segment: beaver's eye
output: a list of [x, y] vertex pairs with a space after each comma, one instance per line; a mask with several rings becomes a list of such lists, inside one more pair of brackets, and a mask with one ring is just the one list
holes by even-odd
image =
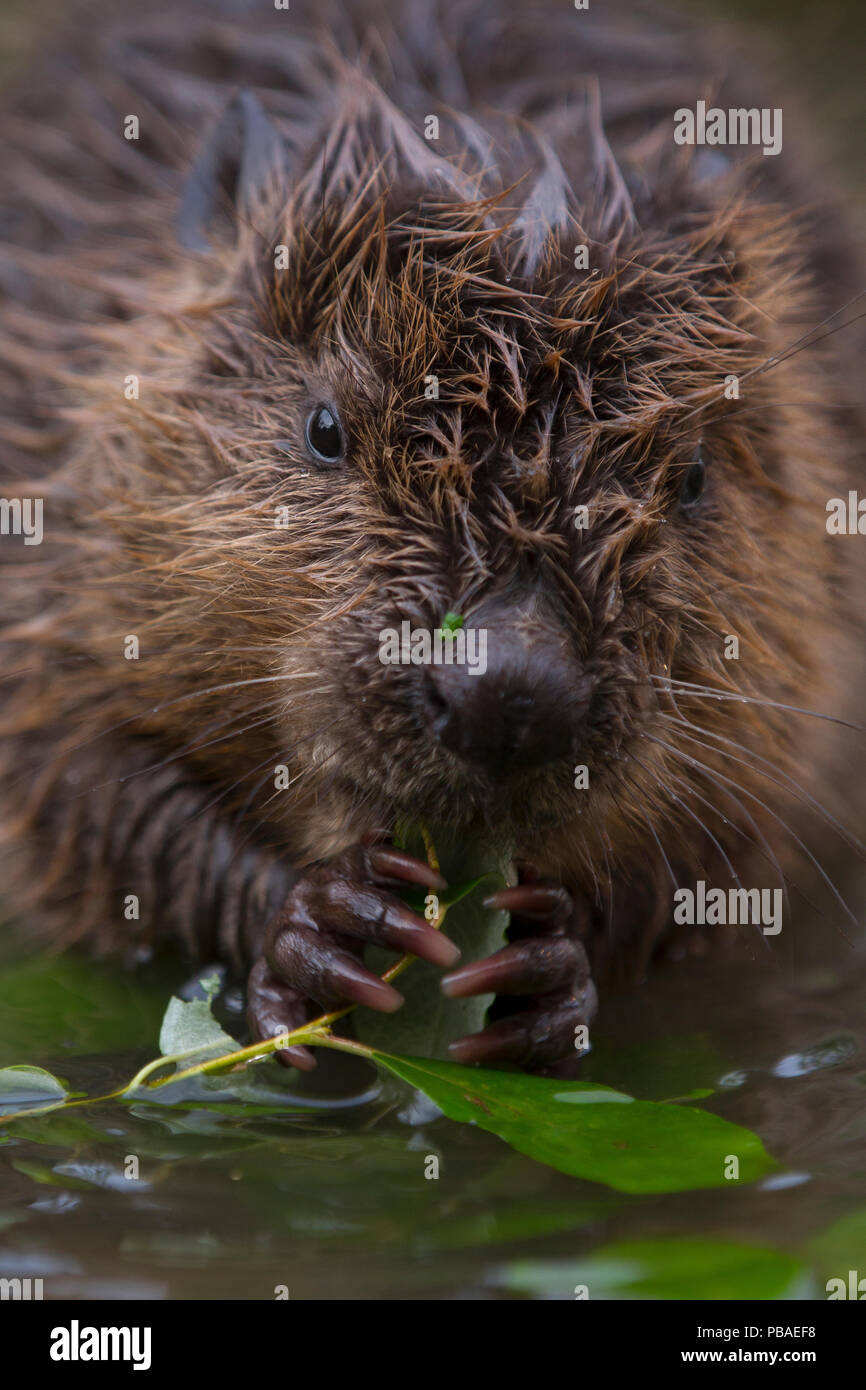
[[310, 414], [306, 422], [305, 439], [307, 447], [312, 455], [321, 462], [334, 464], [342, 458], [345, 446], [343, 432], [335, 411], [327, 405], [320, 404]]
[[700, 498], [704, 490], [706, 475], [706, 468], [700, 453], [685, 472], [680, 488], [679, 499], [680, 505], [685, 508], [693, 506]]

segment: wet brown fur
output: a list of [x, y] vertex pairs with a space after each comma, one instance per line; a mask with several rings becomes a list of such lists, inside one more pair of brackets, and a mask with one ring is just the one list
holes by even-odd
[[[30, 76], [1, 119], [11, 151], [0, 272], [9, 297], [0, 317], [0, 361], [9, 482], [47, 499], [44, 546], [7, 555], [1, 723], [9, 902], [58, 937], [145, 948], [164, 933], [238, 960], [280, 895], [271, 869], [330, 856], [399, 814], [486, 830], [589, 896], [599, 914], [598, 960], [638, 969], [669, 915], [671, 886], [703, 875], [771, 886], [792, 842], [772, 812], [799, 825], [784, 770], [832, 804], [849, 734], [766, 701], [848, 717], [857, 670], [844, 541], [826, 536], [824, 502], [856, 485], [856, 336], [842, 331], [777, 363], [776, 358], [860, 288], [843, 230], [798, 206], [809, 180], [791, 161], [738, 150], [715, 178], [672, 140], [672, 111], [707, 95], [721, 104], [776, 105], [769, 90], [740, 101], [688, 26], [642, 27], [630, 6], [603, 20], [556, 5], [371, 4], [245, 16], [239, 7], [188, 6], [139, 22], [117, 21], [76, 49], [65, 82]], [[437, 746], [419, 713], [416, 670], [377, 662], [378, 632], [405, 619], [432, 629], [449, 608], [471, 617], [505, 594], [533, 627], [569, 644], [595, 686], [588, 722], [573, 756], [506, 783], [483, 778]], [[171, 231], [192, 153], [242, 82], [254, 89], [287, 142], [287, 173], [216, 219], [209, 254], [184, 251]], [[338, 406], [350, 444], [342, 469], [316, 470], [302, 447], [305, 415], [321, 399]], [[707, 495], [690, 514], [677, 507], [678, 485], [700, 447], [708, 469]], [[183, 835], [187, 862], [152, 872], [159, 833]], [[664, 687], [666, 677], [753, 698], [749, 704]], [[141, 894], [142, 921], [123, 919], [123, 893]], [[125, 113], [140, 114], [141, 141], [121, 138]], [[590, 791], [573, 790], [576, 762], [590, 765]], [[724, 660], [724, 635], [739, 635], [740, 661]], [[288, 765], [291, 789], [274, 791], [274, 765]], [[590, 272], [573, 267], [578, 243], [590, 246]], [[439, 142], [422, 138], [429, 113], [440, 116]], [[573, 527], [577, 505], [590, 506], [590, 532]], [[728, 374], [740, 376], [741, 400], [723, 398]], [[127, 375], [140, 378], [140, 400], [123, 399]], [[135, 633], [142, 656], [124, 660], [124, 637]], [[274, 271], [276, 245], [289, 246], [289, 269]], [[440, 380], [439, 402], [424, 397], [430, 373]], [[153, 792], [139, 807], [136, 780]]]

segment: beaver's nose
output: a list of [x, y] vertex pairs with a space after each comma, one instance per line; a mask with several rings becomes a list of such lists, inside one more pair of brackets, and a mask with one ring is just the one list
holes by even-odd
[[565, 755], [572, 748], [581, 721], [590, 703], [590, 687], [576, 660], [571, 659], [559, 644], [551, 642], [525, 642], [515, 633], [488, 633], [486, 669], [466, 663], [433, 665], [424, 668], [424, 701], [430, 727], [441, 744], [460, 757], [485, 769], [492, 776], [502, 776], [542, 765]]

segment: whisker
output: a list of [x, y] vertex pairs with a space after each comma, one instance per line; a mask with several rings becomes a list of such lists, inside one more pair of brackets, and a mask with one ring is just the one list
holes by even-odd
[[602, 908], [606, 907], [606, 929], [608, 938], [612, 940], [613, 934], [613, 881], [609, 850], [612, 854], [612, 848], [607, 831], [602, 831], [602, 849], [604, 856], [607, 876], [608, 890], [606, 903], [602, 897], [597, 897], [597, 907]]
[[737, 816], [742, 816], [754, 834], [749, 836], [736, 819], [724, 815], [695, 789], [681, 779], [677, 779], [677, 783], [694, 795], [718, 815], [722, 815], [722, 821], [747, 840], [767, 861], [775, 871], [784, 895], [786, 911], [790, 911], [790, 901], [789, 886], [795, 890], [811, 910], [825, 920], [830, 920], [825, 912], [806, 891], [798, 880], [785, 874], [779, 859], [751, 812], [706, 766], [703, 773], [720, 794], [733, 803]]
[[[758, 376], [789, 360], [803, 351], [814, 346], [841, 331], [866, 318], [866, 312], [858, 314], [841, 324], [837, 324], [827, 332], [811, 338], [809, 334], [805, 335], [798, 342], [742, 377], [740, 381], [746, 381]], [[824, 324], [819, 324], [810, 332], [815, 333]], [[863, 292], [854, 298], [861, 298]], [[828, 318], [824, 323], [830, 322]]]
[[[267, 772], [253, 787], [243, 807], [238, 813], [235, 819], [236, 825], [244, 820], [255, 797], [268, 780], [271, 772]], [[305, 777], [317, 771], [352, 741], [349, 739], [337, 748], [320, 763], [305, 768], [288, 786], [294, 786]], [[242, 852], [252, 840], [256, 832], [256, 828], [253, 824], [247, 831], [234, 845], [232, 853], [232, 862], [235, 862]], [[289, 787], [277, 789], [263, 804], [262, 810], [280, 794]], [[324, 732], [338, 721], [335, 719], [320, 732]], [[256, 767], [252, 772], [260, 770]]]
[[[780, 815], [764, 802], [754, 793], [736, 783], [717, 770], [711, 770], [700, 760], [694, 758], [682, 749], [678, 749], [653, 735], [644, 732], [645, 737], [665, 748], [676, 756], [683, 758], [687, 763], [706, 775], [719, 777], [730, 785], [736, 788], [740, 794], [748, 797], [759, 805], [781, 825], [803, 851], [819, 873], [846, 914], [856, 926], [859, 926], [858, 920], [820, 863], [792, 828]], [[850, 938], [846, 936], [851, 945]]]
[[[315, 673], [303, 672], [224, 683], [220, 685], [190, 692], [176, 699], [151, 707], [146, 711], [141, 711], [99, 731], [93, 735], [77, 743], [66, 746], [62, 752], [69, 754], [92, 746], [101, 739], [141, 720], [144, 713], [158, 713], [175, 705], [202, 698], [207, 695], [245, 686], [268, 682], [306, 678], [312, 678]], [[31, 780], [34, 774], [44, 771], [52, 765], [56, 758], [52, 757], [21, 774], [10, 786], [14, 787]]]
[[[279, 750], [272, 750], [269, 756], [253, 767], [247, 770], [241, 777], [224, 789], [210, 802], [196, 813], [196, 817], [202, 815], [240, 786], [250, 777], [267, 765], [274, 765], [274, 760], [280, 758]], [[274, 793], [263, 805], [262, 809], [267, 806], [273, 798], [297, 783], [308, 772], [321, 765], [312, 765], [312, 768], [306, 768], [288, 783], [287, 788], [277, 788]], [[298, 742], [294, 747], [299, 747], [311, 738], [318, 737], [339, 721], [339, 714], [323, 729], [317, 729]], [[263, 782], [268, 779], [264, 777]]]
[[859, 733], [866, 734], [866, 728], [841, 718], [816, 711], [794, 706], [760, 697], [745, 696], [735, 691], [721, 691], [715, 688], [671, 677], [662, 677], [654, 673], [650, 673], [650, 680], [661, 682], [670, 689], [677, 687], [685, 694], [692, 692], [713, 698], [800, 714], [835, 723]]
[[236, 727], [216, 737], [203, 742], [194, 741], [161, 760], [118, 777], [96, 784], [80, 795], [85, 795], [108, 786], [129, 782], [136, 777], [159, 770], [176, 762], [190, 754], [215, 745], [233, 737], [243, 735], [273, 720], [274, 712], [280, 708], [282, 699], [272, 701], [263, 717], [250, 723], [243, 723], [247, 716], [236, 712], [221, 721], [214, 721], [201, 732], [205, 733], [215, 728], [221, 728], [240, 720]]
[[[866, 294], [866, 290], [859, 292], [839, 308], [794, 340], [740, 377], [742, 383], [760, 376], [804, 350], [849, 327], [866, 317], [866, 312], [857, 315], [816, 338], [812, 337], [859, 301]], [[718, 404], [717, 399], [704, 388], [679, 398], [683, 405], [697, 396], [697, 403], [680, 417], [681, 423], [687, 422], [713, 404]], [[668, 436], [670, 443], [689, 435], [694, 427], [689, 425]], [[725, 412], [721, 418], [725, 419], [740, 412]]]
[[[776, 765], [743, 744], [710, 730], [705, 729], [681, 717], [677, 719], [662, 712], [662, 717], [666, 722], [700, 733], [729, 747], [735, 748], [747, 755], [747, 760], [730, 755], [732, 760], [750, 768], [757, 762], [779, 774], [782, 781], [768, 773], [764, 774], [770, 781], [786, 790], [794, 789], [800, 794], [798, 798], [818, 812], [823, 818], [840, 836], [849, 847], [866, 857], [866, 846], [840, 822], [836, 819], [828, 809], [808, 792], [799, 782]], [[710, 746], [703, 743], [692, 734], [686, 734], [690, 739], [711, 751]]]
[[[715, 835], [697, 814], [670, 788], [663, 788], [664, 793], [671, 797], [698, 825], [710, 839], [722, 858], [731, 876], [738, 886], [742, 886], [739, 878], [730, 859]], [[643, 762], [634, 755], [635, 759], [648, 775], [653, 775]], [[715, 810], [710, 802], [702, 797], [700, 798], [711, 810]], [[686, 786], [688, 785], [680, 779], [676, 779], [679, 785]], [[659, 786], [663, 785], [656, 779]]]
[[320, 762], [313, 763], [304, 768], [283, 788], [276, 789], [272, 795], [263, 803], [263, 809], [269, 805], [274, 799], [285, 791], [317, 773], [340, 752], [351, 744], [351, 737], [339, 745]]

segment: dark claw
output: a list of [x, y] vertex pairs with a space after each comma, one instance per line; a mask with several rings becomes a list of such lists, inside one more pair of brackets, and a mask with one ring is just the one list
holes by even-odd
[[485, 1062], [511, 1063], [553, 1074], [568, 1074], [575, 1066], [574, 1036], [576, 1026], [590, 1023], [596, 1011], [597, 997], [587, 956], [579, 938], [585, 933], [590, 919], [585, 905], [577, 903], [564, 886], [540, 879], [530, 865], [521, 869], [521, 883], [489, 896], [484, 905], [512, 913], [511, 943], [484, 961], [470, 963], [444, 977], [443, 990], [454, 998], [492, 992], [497, 996], [492, 1012], [495, 1020], [479, 1032], [451, 1043], [449, 1050], [455, 1060], [466, 1063]]
[[[417, 858], [374, 839], [357, 847], [332, 864], [312, 867], [296, 881], [280, 914], [268, 925], [263, 955], [250, 974], [248, 1013], [253, 1036], [264, 1039], [300, 1026], [316, 1015], [355, 1002], [387, 1013], [401, 1007], [403, 996], [363, 966], [363, 947], [373, 944], [450, 967], [460, 955], [456, 946], [394, 895], [403, 882], [441, 891], [446, 886], [441, 876]], [[541, 880], [528, 868], [520, 885], [494, 894], [486, 903], [513, 914], [511, 943], [488, 959], [451, 972], [442, 983], [446, 993], [456, 998], [493, 991], [505, 1010], [507, 1000], [514, 999], [513, 1012], [450, 1046], [451, 1057], [464, 1062], [510, 1062], [548, 1071], [573, 1066], [575, 1027], [591, 1022], [597, 1002], [581, 940], [588, 918], [562, 886]], [[278, 1054], [280, 1060], [305, 1070], [316, 1064], [310, 1050], [295, 1046]]]
[[397, 952], [416, 955], [434, 964], [446, 966], [453, 965], [460, 955], [460, 951], [450, 939], [441, 934], [403, 903], [378, 889], [337, 880], [329, 885], [323, 894], [322, 913], [325, 925], [335, 931], [357, 938], [367, 944], [382, 946]]
[[521, 884], [500, 890], [484, 900], [484, 907], [504, 909], [513, 913], [547, 917], [551, 915], [561, 900], [564, 890], [555, 885], [537, 884]]
[[[404, 1002], [399, 992], [363, 966], [364, 946], [379, 945], [401, 954], [414, 954], [439, 966], [453, 966], [460, 954], [458, 947], [395, 896], [397, 889], [409, 883], [437, 892], [448, 886], [440, 874], [419, 859], [372, 836], [330, 864], [313, 866], [299, 876], [289, 893], [284, 908], [265, 930], [262, 959], [255, 964], [249, 978], [249, 1023], [255, 1038], [266, 1038], [298, 1026], [320, 1013], [356, 1003], [385, 1012], [395, 1011]], [[315, 1062], [308, 1049], [296, 1047], [282, 1051], [279, 1059], [307, 1070]]]
[[296, 926], [277, 932], [266, 952], [266, 959], [273, 973], [283, 980], [290, 980], [295, 988], [314, 1000], [327, 1010], [335, 1009], [349, 1001], [385, 1012], [394, 1012], [403, 1002], [403, 998], [395, 989], [363, 966], [356, 957], [336, 943], [333, 937], [318, 929]]
[[516, 1016], [491, 1025], [482, 1031], [456, 1040], [449, 1044], [448, 1052], [453, 1060], [461, 1064], [483, 1063], [491, 1061], [520, 1063], [527, 1052], [527, 1025]]
[[564, 886], [543, 880], [526, 883], [522, 882], [515, 886], [498, 891], [484, 900], [484, 907], [509, 911], [514, 918], [527, 918], [531, 924], [541, 925], [547, 934], [562, 932], [572, 933], [580, 924], [574, 900]]
[[564, 998], [560, 995], [550, 997], [538, 1008], [515, 1014], [489, 1026], [480, 1032], [460, 1039], [450, 1044], [449, 1053], [454, 1060], [463, 1063], [505, 1062], [533, 1068], [541, 1068], [562, 1062], [574, 1048], [575, 1027], [590, 1022], [596, 1011], [597, 997], [594, 985], [589, 980], [582, 991]]
[[373, 873], [389, 879], [399, 879], [442, 892], [447, 886], [446, 880], [428, 864], [405, 852], [389, 846], [370, 846], [366, 851], [367, 861]]
[[[247, 1018], [254, 1040], [267, 1040], [279, 1034], [294, 1030], [310, 1020], [311, 1014], [308, 1003], [300, 992], [282, 983], [271, 974], [264, 959], [260, 959], [252, 968], [248, 981]], [[292, 1066], [305, 1071], [315, 1069], [316, 1061], [312, 1051], [299, 1045], [277, 1051], [274, 1055], [283, 1065]]]
[[580, 967], [584, 966], [584, 977], [589, 976], [585, 953], [580, 944], [565, 937], [536, 937], [523, 940], [504, 948], [486, 959], [468, 964], [446, 976], [442, 982], [443, 991], [451, 997], [465, 997], [489, 992], [508, 995], [536, 995], [567, 987], [577, 978]]

